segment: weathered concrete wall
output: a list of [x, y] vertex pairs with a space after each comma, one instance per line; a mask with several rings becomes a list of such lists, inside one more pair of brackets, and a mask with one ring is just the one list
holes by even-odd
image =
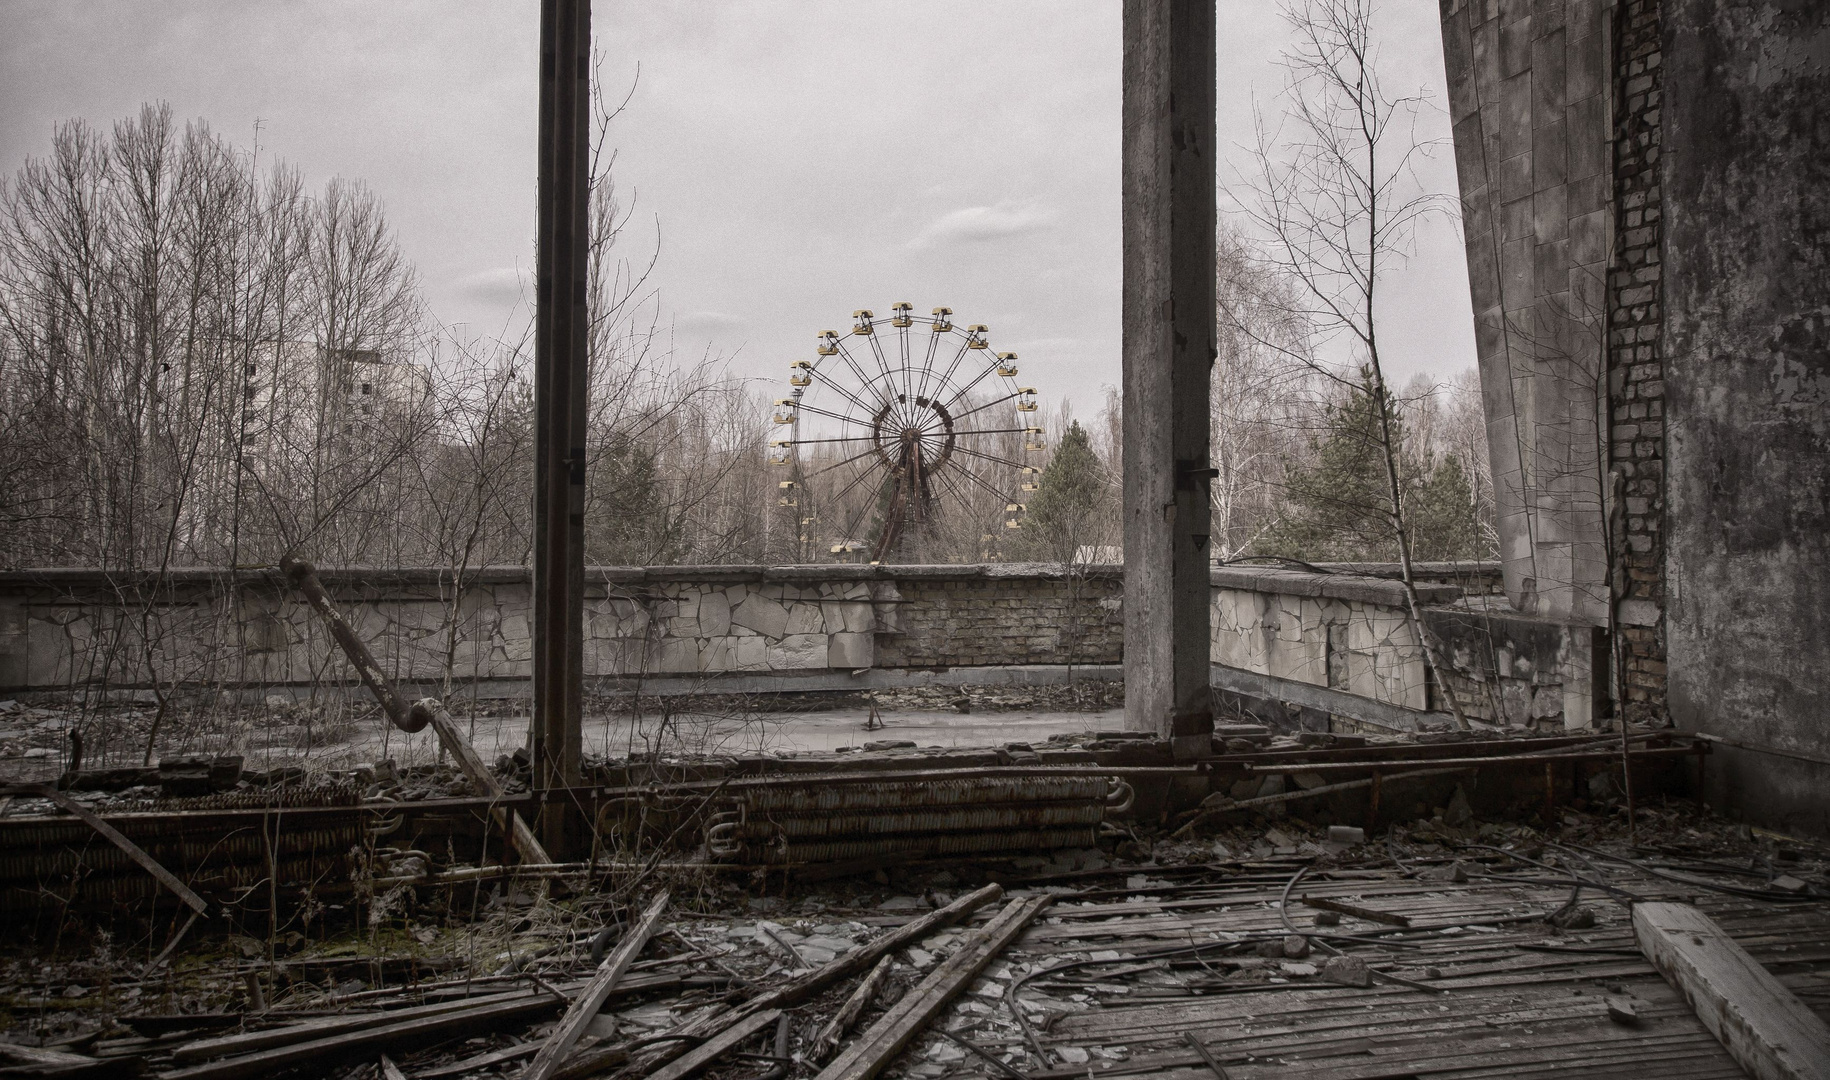
[[[1227, 567], [1213, 570], [1214, 598], [1211, 614], [1212, 662], [1305, 684], [1326, 687], [1417, 711], [1432, 709], [1422, 648], [1408, 620], [1402, 585], [1386, 579], [1263, 568]], [[1420, 596], [1428, 602], [1448, 602], [1461, 594], [1454, 586], [1419, 585]]]
[[1665, 354], [1669, 707], [1676, 723], [1777, 753], [1725, 751], [1709, 771], [1713, 797], [1761, 821], [1830, 833], [1830, 766], [1830, 744], [1826, 686], [1830, 681], [1830, 6], [1809, 0], [1722, 3], [1717, 0], [1665, 0], [1663, 146]]
[[[1018, 564], [977, 566], [593, 568], [586, 599], [586, 658], [592, 677], [624, 682], [633, 677], [693, 677], [1065, 665], [1109, 667], [1122, 662], [1122, 568], [1091, 566], [1066, 575], [1056, 567]], [[183, 570], [152, 592], [145, 581], [79, 570], [0, 573], [0, 690], [172, 686], [307, 686], [347, 682], [350, 674], [313, 616], [273, 577]], [[1435, 708], [1393, 568], [1368, 564], [1315, 574], [1255, 566], [1213, 570], [1213, 662], [1418, 710]], [[491, 568], [473, 574], [456, 598], [448, 576], [434, 571], [325, 570], [321, 576], [385, 667], [406, 682], [514, 681], [528, 678], [531, 651], [526, 573], [518, 568]], [[1437, 604], [1492, 591], [1496, 567], [1420, 565], [1423, 598]]]
[[[593, 568], [586, 574], [585, 673], [597, 679], [1033, 664], [1116, 664], [1122, 659], [1122, 572], [1109, 566], [1070, 574], [1034, 564], [883, 568], [879, 566]], [[182, 685], [295, 686], [349, 681], [350, 673], [314, 615], [273, 575], [181, 570], [153, 589], [147, 579], [77, 570], [0, 573], [0, 688], [20, 690], [92, 686], [127, 688]], [[441, 571], [328, 569], [320, 574], [349, 619], [394, 678], [417, 682], [527, 679], [531, 674], [530, 591], [524, 569], [489, 567], [466, 577], [461, 591]]]
[[1514, 610], [1603, 627], [1609, 622], [1600, 400], [1605, 377], [1606, 284], [1612, 233], [1610, 25], [1604, 0], [1441, 0], [1442, 30], [1478, 354], [1507, 594]]
[[1592, 726], [1607, 692], [1605, 634], [1594, 628], [1514, 611], [1499, 597], [1469, 597], [1455, 603], [1426, 609], [1425, 621], [1443, 649], [1449, 669], [1445, 676], [1468, 717], [1502, 726], [1546, 730], [1576, 729]]
[[[672, 688], [801, 688], [807, 675], [845, 676], [864, 670], [942, 673], [940, 682], [993, 668], [1080, 667], [1111, 669], [1122, 662], [1122, 568], [997, 564], [980, 566], [901, 566], [592, 568], [586, 577], [586, 673], [605, 689], [653, 678]], [[0, 573], [0, 692], [86, 688], [303, 688], [351, 684], [354, 677], [312, 613], [273, 576], [181, 571], [152, 591], [146, 581], [76, 570]], [[1376, 565], [1316, 573], [1261, 567], [1225, 567], [1212, 570], [1211, 660], [1220, 665], [1424, 713], [1442, 709], [1406, 615], [1403, 588]], [[491, 568], [473, 575], [460, 592], [439, 571], [323, 570], [320, 575], [351, 622], [395, 679], [419, 684], [490, 682], [514, 684], [530, 677], [531, 649], [527, 574], [519, 568]], [[1553, 689], [1576, 679], [1562, 667], [1570, 650], [1559, 645], [1478, 642], [1457, 622], [1457, 693], [1476, 716], [1517, 724], [1562, 724]], [[1424, 565], [1420, 591], [1433, 626], [1454, 613], [1463, 580], [1487, 595], [1492, 567]], [[1521, 697], [1524, 710], [1483, 705]], [[840, 678], [819, 680], [817, 689], [851, 685]]]

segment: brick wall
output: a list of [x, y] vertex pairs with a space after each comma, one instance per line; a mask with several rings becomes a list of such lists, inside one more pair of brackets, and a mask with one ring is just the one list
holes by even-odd
[[1624, 0], [1615, 11], [1615, 257], [1609, 272], [1608, 384], [1610, 416], [1610, 467], [1615, 479], [1614, 557], [1623, 685], [1629, 715], [1639, 721], [1663, 711], [1665, 703], [1664, 474], [1664, 367], [1661, 346], [1661, 195], [1659, 179], [1661, 89], [1662, 85], [1660, 0]]
[[896, 633], [878, 636], [877, 665], [912, 668], [1014, 664], [1116, 664], [1123, 661], [1122, 573], [1111, 569], [1069, 577], [968, 576], [967, 568], [948, 567], [945, 576], [909, 576], [903, 567], [897, 576]]

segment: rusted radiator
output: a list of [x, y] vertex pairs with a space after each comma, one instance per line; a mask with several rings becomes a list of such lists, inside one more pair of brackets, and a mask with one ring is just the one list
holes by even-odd
[[785, 864], [841, 861], [879, 855], [901, 855], [909, 858], [1010, 853], [1093, 845], [1100, 822], [1129, 808], [1133, 793], [1124, 781], [1098, 775], [1040, 775], [916, 780], [869, 778], [841, 781], [825, 778], [798, 783], [761, 785], [738, 791], [720, 801], [719, 810], [706, 820], [706, 850], [716, 860], [753, 864]]

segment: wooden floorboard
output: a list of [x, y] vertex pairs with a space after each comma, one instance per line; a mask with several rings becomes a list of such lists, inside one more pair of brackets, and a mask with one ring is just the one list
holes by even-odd
[[[1224, 993], [1187, 986], [1235, 970], [1225, 963], [1104, 977], [1095, 969], [1040, 980], [1022, 995], [1029, 1014], [1049, 1020], [1040, 1036], [1051, 1056], [1043, 1063], [1027, 1052], [995, 983], [968, 997], [942, 1022], [1037, 1080], [1143, 1076], [1155, 1080], [1215, 1080], [1183, 1040], [1194, 1032], [1234, 1080], [1380, 1080], [1651, 1076], [1659, 1080], [1727, 1080], [1745, 1075], [1684, 1000], [1637, 950], [1628, 907], [1588, 888], [1580, 897], [1596, 925], [1567, 933], [1515, 918], [1555, 911], [1571, 897], [1569, 887], [1484, 880], [1421, 883], [1391, 871], [1361, 871], [1335, 879], [1305, 878], [1291, 891], [1290, 925], [1312, 931], [1317, 910], [1297, 902], [1304, 895], [1340, 900], [1409, 919], [1407, 931], [1346, 915], [1330, 933], [1379, 934], [1385, 945], [1340, 943], [1374, 965], [1448, 991], [1440, 994], [1388, 983], [1362, 989], [1299, 976], [1277, 985], [1234, 980]], [[1285, 917], [1276, 907], [1285, 886], [1261, 874], [1252, 880], [1189, 888], [1185, 877], [1157, 897], [1147, 887], [1087, 902], [1064, 896], [999, 959], [1019, 976], [1039, 966], [1117, 956], [1133, 969], [1163, 950], [1201, 946], [1210, 952], [1286, 932]], [[1782, 905], [1720, 894], [1608, 867], [1608, 881], [1649, 899], [1693, 901], [1812, 1010], [1830, 1018], [1830, 913], [1822, 903]], [[982, 1060], [939, 1070], [923, 1056], [934, 1044], [917, 1042], [890, 1075], [955, 1080], [987, 1075]], [[1609, 1018], [1608, 996], [1627, 997], [1638, 1015], [1631, 1027]]]

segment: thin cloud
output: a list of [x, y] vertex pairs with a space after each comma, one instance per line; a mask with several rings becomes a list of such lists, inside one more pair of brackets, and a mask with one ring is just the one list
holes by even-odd
[[1048, 210], [1031, 203], [1016, 203], [1007, 201], [990, 206], [972, 206], [950, 212], [933, 221], [908, 245], [913, 248], [924, 249], [951, 244], [980, 243], [1039, 231], [1049, 224], [1053, 216]]
[[678, 315], [675, 320], [675, 333], [714, 338], [743, 332], [749, 323], [741, 317], [717, 311], [694, 311]]
[[514, 305], [522, 298], [524, 282], [522, 269], [510, 266], [494, 268], [466, 275], [457, 282], [457, 292], [466, 298], [481, 303], [506, 307]]

